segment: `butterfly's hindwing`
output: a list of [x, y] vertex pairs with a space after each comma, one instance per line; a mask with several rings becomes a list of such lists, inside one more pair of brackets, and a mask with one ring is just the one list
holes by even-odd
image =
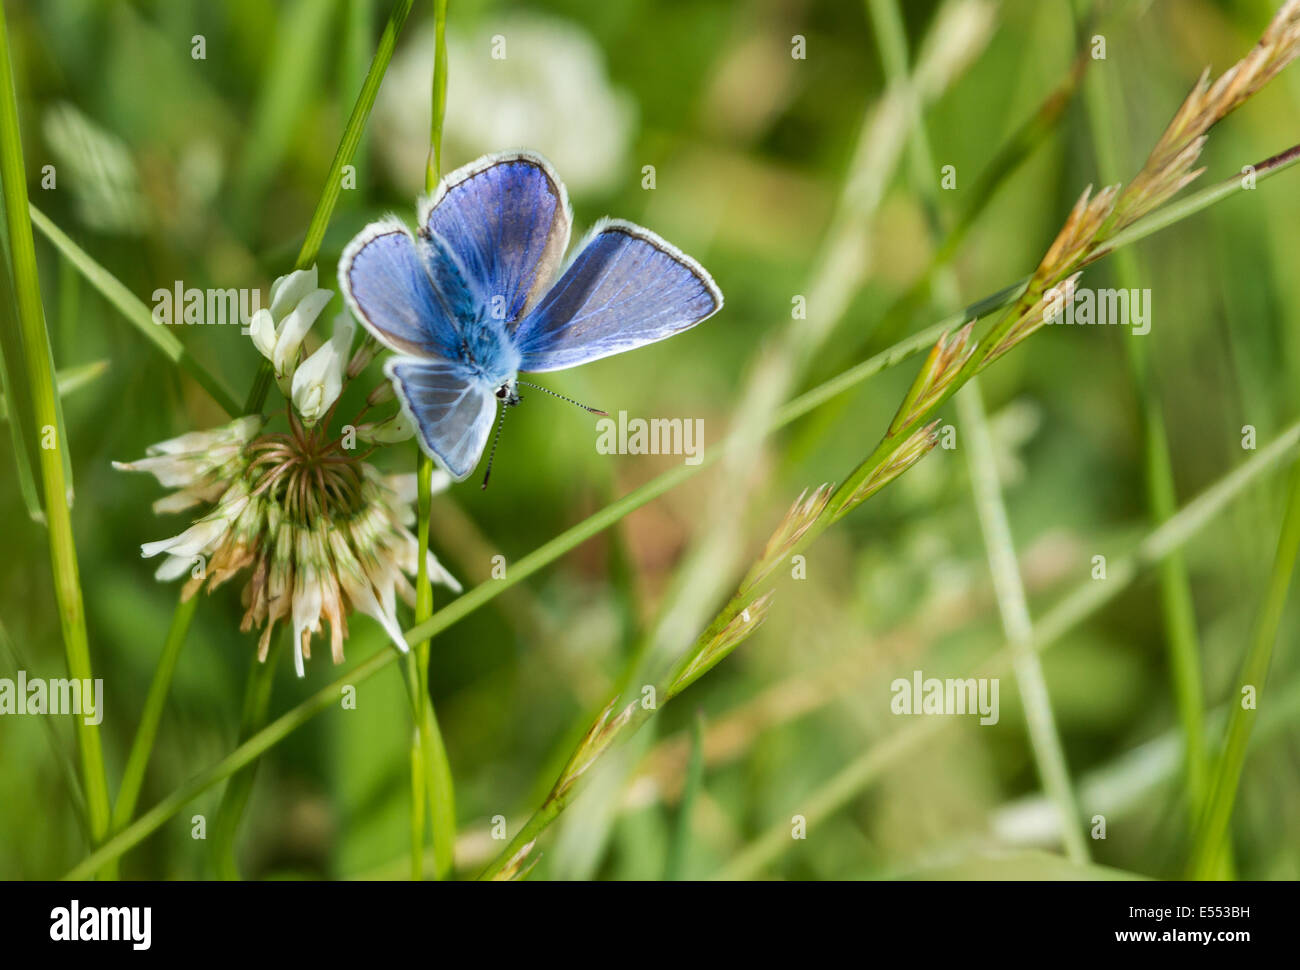
[[458, 364], [441, 361], [398, 357], [388, 361], [384, 372], [394, 381], [405, 410], [414, 423], [423, 448], [457, 481], [464, 480], [474, 469], [480, 458], [495, 418], [497, 402], [490, 385]]

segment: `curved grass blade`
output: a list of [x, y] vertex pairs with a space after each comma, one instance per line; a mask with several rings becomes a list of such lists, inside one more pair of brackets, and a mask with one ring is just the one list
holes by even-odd
[[1285, 516], [1263, 605], [1259, 614], [1233, 699], [1223, 750], [1216, 762], [1208, 800], [1196, 833], [1189, 873], [1193, 879], [1211, 879], [1219, 876], [1229, 850], [1228, 831], [1250, 739], [1266, 682], [1300, 547], [1300, 465], [1293, 473]]

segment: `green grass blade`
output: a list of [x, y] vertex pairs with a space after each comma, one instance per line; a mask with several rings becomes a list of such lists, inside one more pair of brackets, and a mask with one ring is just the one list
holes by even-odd
[[119, 831], [129, 823], [134, 813], [158, 730], [170, 685], [188, 629], [198, 606], [199, 597], [195, 595], [186, 600], [182, 599], [175, 611], [140, 717], [112, 814], [112, 830]]
[[[32, 520], [41, 523], [46, 521], [33, 468], [39, 463], [33, 431], [38, 426], [31, 412], [31, 393], [22, 364], [23, 356], [17, 305], [13, 297], [15, 292], [10, 275], [10, 255], [7, 230], [0, 234], [0, 345], [0, 417], [17, 416], [10, 424], [9, 432], [14, 454], [14, 465], [24, 503]], [[0, 216], [4, 216], [4, 207], [0, 202]], [[11, 368], [7, 363], [7, 359], [15, 362]]]
[[[18, 470], [18, 485], [32, 521], [45, 522], [45, 515], [31, 470], [32, 466], [26, 447], [23, 431], [31, 426], [30, 422], [17, 421], [10, 426], [14, 449], [14, 465]], [[97, 360], [93, 363], [66, 368], [55, 374], [55, 383], [61, 400], [95, 380], [108, 369], [108, 360]], [[4, 364], [4, 354], [0, 351], [0, 420], [8, 424], [11, 405], [9, 399], [19, 400], [18, 396], [10, 387]], [[62, 411], [60, 411], [60, 424], [62, 424]], [[73, 474], [69, 471], [69, 482]]]
[[[1207, 804], [1196, 833], [1189, 873], [1193, 879], [1217, 878], [1228, 849], [1228, 831], [1250, 739], [1262, 697], [1300, 546], [1300, 466], [1293, 471], [1287, 508], [1266, 593], [1232, 702], [1224, 748], [1216, 763]], [[1247, 705], [1246, 696], [1248, 689], [1253, 695], [1253, 703]]]
[[[1079, 788], [1083, 801], [1113, 824], [1116, 819], [1140, 813], [1151, 805], [1151, 800], [1160, 790], [1179, 782], [1185, 771], [1182, 730], [1179, 726], [1172, 728], [1086, 773], [1080, 779]], [[1286, 737], [1300, 719], [1300, 680], [1294, 680], [1274, 693], [1267, 708], [1261, 709], [1259, 726], [1250, 739], [1251, 750], [1269, 741]], [[1005, 838], [1025, 829], [1026, 821], [1042, 815], [1048, 807], [1042, 795], [1033, 795], [1005, 804], [995, 811], [990, 823], [992, 830]], [[1231, 705], [1224, 705], [1208, 712], [1207, 721], [1213, 739], [1226, 726]], [[1037, 827], [1033, 821], [1027, 822], [1032, 833]]]
[[[219, 879], [238, 880], [239, 875], [235, 852], [235, 845], [239, 824], [253, 788], [258, 761], [251, 760], [230, 777], [218, 808], [213, 828], [211, 849], [214, 866]], [[246, 685], [240, 724], [240, 743], [244, 743], [265, 725], [274, 682], [276, 663], [279, 652], [277, 643], [269, 651], [265, 661], [253, 657]]]
[[[91, 383], [108, 370], [108, 360], [101, 360], [88, 364], [64, 369], [56, 373], [57, 394], [62, 398]], [[5, 392], [0, 398], [0, 421], [9, 421], [9, 405], [5, 402], [8, 395], [7, 388], [0, 384], [0, 389]]]
[[704, 722], [702, 713], [697, 713], [691, 724], [690, 751], [685, 780], [678, 808], [678, 816], [669, 849], [664, 878], [668, 881], [678, 881], [684, 879], [692, 838], [692, 823], [695, 805], [702, 787], [704, 770], [703, 743]]
[[[77, 823], [82, 834], [89, 842], [91, 838], [87, 822], [88, 814], [83, 791], [78, 778], [78, 768], [68, 751], [67, 746], [54, 725], [54, 718], [42, 717], [40, 719], [53, 761], [57, 763], [70, 800], [75, 810]], [[19, 671], [31, 669], [10, 637], [4, 624], [0, 621], [0, 654], [5, 660], [6, 673], [16, 680]]]
[[57, 372], [56, 379], [60, 397], [65, 397], [92, 383], [105, 373], [109, 367], [109, 362], [106, 358], [86, 364], [69, 367]]
[[434, 0], [435, 55], [432, 85], [430, 150], [426, 164], [425, 191], [431, 193], [436, 187], [442, 174], [441, 148], [447, 93], [447, 53], [445, 36], [447, 15], [447, 0]]
[[410, 12], [413, 0], [398, 0], [394, 4], [388, 21], [378, 43], [368, 71], [341, 137], [296, 262], [295, 268], [306, 269], [315, 262], [330, 219], [342, 189], [342, 168], [351, 163], [363, 137], [365, 126], [394, 51], [397, 39]]
[[[31, 389], [35, 432], [53, 434], [53, 447], [41, 447], [39, 459], [56, 593], [69, 673], [74, 679], [93, 681], [82, 593], [69, 505], [70, 486], [65, 473], [66, 430], [62, 422], [41, 298], [33, 234], [29, 211], [14, 79], [5, 14], [0, 7], [0, 178], [3, 182], [6, 221], [27, 381]], [[109, 796], [98, 725], [88, 724], [85, 717], [75, 719], [91, 837], [97, 842], [107, 834], [109, 822]]]
[[412, 742], [410, 753], [411, 789], [412, 793], [410, 813], [411, 838], [410, 853], [410, 881], [421, 881], [424, 877], [424, 870], [426, 818], [426, 791], [424, 758], [420, 737], [422, 725], [417, 725], [412, 732]]
[[1082, 818], [1058, 731], [1041, 662], [1033, 648], [1033, 628], [997, 471], [996, 459], [978, 381], [973, 381], [956, 397], [959, 417], [967, 445], [966, 452], [976, 506], [1004, 631], [1014, 657], [1015, 678], [1021, 695], [1034, 756], [1040, 778], [1060, 817], [1062, 836], [1067, 855], [1076, 864], [1087, 864], [1090, 856], [1082, 825]]
[[[372, 29], [374, 20], [374, 0], [346, 0], [343, 49], [340, 77], [340, 93], [345, 98], [354, 98], [363, 87], [370, 62]], [[357, 147], [351, 160], [358, 174], [357, 189], [349, 197], [354, 206], [363, 197], [361, 188], [365, 183], [365, 175], [368, 165], [367, 145], [362, 140]]]
[[288, 152], [295, 134], [316, 91], [316, 80], [325, 61], [325, 44], [338, 0], [295, 0], [280, 20], [272, 50], [275, 55], [267, 59], [267, 75], [259, 85], [260, 97], [255, 107], [244, 153], [234, 176], [232, 205], [235, 223], [247, 232], [253, 224], [268, 186]]

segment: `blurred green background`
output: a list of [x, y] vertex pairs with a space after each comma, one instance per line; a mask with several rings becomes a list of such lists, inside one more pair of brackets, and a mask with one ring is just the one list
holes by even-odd
[[[862, 278], [827, 283], [825, 238], [854, 174], [858, 135], [887, 88], [871, 18], [853, 0], [637, 0], [506, 3], [451, 0], [446, 169], [512, 146], [543, 151], [570, 185], [577, 232], [607, 213], [645, 224], [702, 261], [727, 295], [723, 313], [685, 336], [544, 381], [565, 395], [630, 416], [702, 416], [709, 446], [733, 426], [757, 362], [800, 338], [791, 298], [805, 294], [814, 319], [841, 287], [845, 310], [795, 374], [794, 390], [810, 386], [951, 310], [939, 298], [889, 313], [925, 269], [934, 245], [908, 155], [891, 170], [867, 226]], [[263, 287], [290, 268], [389, 5], [371, 0], [6, 1], [32, 201], [147, 303], [156, 287]], [[901, 675], [959, 676], [1003, 641], [962, 449], [934, 454], [818, 542], [803, 580], [783, 583], [765, 627], [640, 734], [547, 835], [537, 877], [662, 878], [677, 830], [692, 722], [701, 717], [704, 767], [680, 875], [709, 877], [768, 828], [791, 824], [835, 773], [905, 725], [889, 712], [889, 680]], [[1155, 311], [1145, 338], [1119, 327], [1047, 328], [982, 380], [1020, 564], [1036, 617], [1148, 529], [1136, 394], [1125, 341], [1144, 340], [1166, 420], [1180, 505], [1244, 461], [1241, 427], [1254, 425], [1262, 447], [1295, 419], [1300, 398], [1300, 175], [1288, 172], [1139, 245], [1136, 256]], [[457, 783], [462, 871], [474, 872], [502, 846], [488, 832], [498, 814], [515, 829], [539, 799], [673, 592], [670, 580], [727, 474], [711, 470], [650, 504], [435, 639], [430, 681]], [[107, 360], [106, 373], [65, 399], [76, 485], [74, 520], [95, 672], [106, 684], [104, 734], [110, 783], [116, 786], [177, 596], [139, 556], [139, 544], [181, 531], [150, 513], [158, 485], [111, 469], [157, 440], [222, 422], [221, 410], [154, 350], [37, 235], [44, 303], [59, 368]], [[1060, 851], [1052, 814], [1042, 799], [1013, 677], [1003, 676], [999, 724], [953, 720], [755, 874], [816, 880], [942, 873], [984, 876], [1073, 874], [1038, 853]], [[1108, 836], [1089, 845], [1099, 865], [1148, 876], [1179, 876], [1188, 846], [1175, 712], [1156, 583], [1149, 572], [1043, 655], [1050, 695], [1084, 815], [1105, 814]], [[358, 709], [317, 716], [264, 758], [239, 840], [247, 877], [404, 877], [407, 869], [410, 716], [397, 666], [361, 686]], [[906, 1], [902, 9], [914, 61], [943, 6], [965, 15], [924, 116], [936, 164], [956, 166], [957, 188], [936, 193], [941, 226], [970, 203], [977, 175], [1068, 73], [1078, 48], [1074, 5], [1059, 0]], [[469, 481], [434, 500], [433, 549], [466, 586], [489, 579], [494, 554], [511, 562], [681, 458], [598, 455], [592, 419], [553, 402], [532, 399], [511, 418], [488, 491]], [[1132, 174], [1203, 66], [1221, 70], [1246, 52], [1273, 11], [1266, 0], [1101, 3], [1108, 55], [1087, 68], [1123, 110], [1115, 138], [1123, 178]], [[962, 303], [987, 295], [1031, 271], [1084, 185], [1103, 182], [1082, 94], [992, 197], [952, 262]], [[1274, 474], [1233, 504], [1187, 546], [1208, 705], [1229, 702], [1278, 539], [1285, 474]], [[203, 600], [181, 658], [140, 804], [144, 809], [232, 749], [255, 635], [240, 635], [237, 583]], [[56, 878], [84, 856], [71, 725], [65, 718], [0, 718], [0, 878]], [[417, 0], [319, 259], [322, 285], [333, 287], [338, 252], [365, 223], [390, 210], [413, 219], [427, 139], [431, 4]], [[841, 479], [875, 445], [917, 369], [912, 360], [769, 438], [739, 518], [745, 565], [803, 488]], [[1300, 679], [1295, 608], [1285, 616], [1270, 682], [1270, 715], [1246, 766], [1232, 831], [1240, 877], [1300, 878]], [[11, 647], [0, 675], [63, 676], [64, 662], [44, 528], [28, 519], [5, 442], [0, 465], [0, 616]], [[1214, 180], [1290, 146], [1300, 131], [1300, 69], [1293, 67], [1215, 131], [1203, 158]], [[124, 859], [125, 878], [206, 878], [212, 865], [189, 820], [216, 812], [220, 789], [207, 792]], [[259, 358], [236, 327], [182, 327], [173, 331], [242, 398]], [[321, 652], [300, 682], [283, 655], [271, 700], [274, 716], [338, 676]], [[358, 617], [347, 650], [349, 664], [388, 648], [376, 625]], [[1087, 271], [1085, 286], [1118, 286], [1107, 260]], [[415, 446], [386, 450], [390, 470], [411, 470]], [[45, 164], [56, 166], [57, 188], [40, 187]]]

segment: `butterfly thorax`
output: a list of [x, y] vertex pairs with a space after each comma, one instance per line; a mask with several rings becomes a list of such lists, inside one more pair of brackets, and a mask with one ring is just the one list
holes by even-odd
[[452, 326], [446, 331], [454, 345], [439, 348], [450, 360], [495, 389], [505, 383], [512, 383], [520, 363], [520, 356], [508, 332], [508, 324], [500, 310], [505, 299], [484, 292], [477, 281], [470, 279], [460, 261], [440, 236], [421, 229], [418, 247], [431, 280], [438, 304]]
[[469, 372], [479, 377], [495, 389], [503, 384], [512, 385], [520, 363], [520, 357], [509, 336], [503, 322], [496, 319], [485, 308], [471, 320], [461, 320], [459, 329], [461, 344], [459, 348], [459, 361]]

